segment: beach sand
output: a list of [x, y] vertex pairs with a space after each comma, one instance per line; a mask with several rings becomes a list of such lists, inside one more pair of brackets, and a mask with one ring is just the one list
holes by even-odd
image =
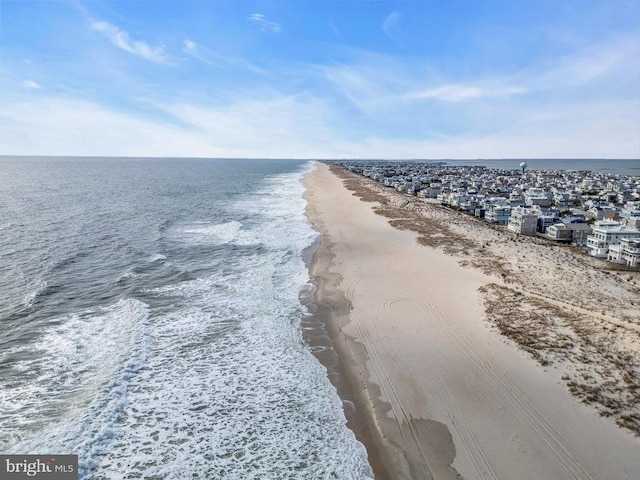
[[[600, 294], [604, 299], [615, 297], [604, 313], [589, 306], [601, 298], [582, 299], [581, 284], [572, 284], [564, 274], [555, 280], [572, 302], [554, 297], [558, 290], [547, 277], [558, 277], [557, 254], [544, 245], [506, 240], [498, 230], [438, 209], [419, 213], [428, 223], [419, 223], [410, 205], [411, 197], [386, 192], [372, 182], [345, 171], [332, 173], [326, 164], [317, 163], [317, 169], [305, 177], [309, 218], [322, 235], [310, 269], [316, 284], [317, 313], [326, 322], [339, 358], [340, 395], [355, 405], [355, 412], [347, 413], [357, 437], [366, 447], [377, 479], [640, 479], [640, 440], [631, 429], [619, 427], [627, 422], [636, 425], [638, 337], [635, 307], [628, 305], [636, 289], [634, 280], [611, 281], [609, 273], [589, 273], [590, 283], [615, 284]], [[622, 403], [607, 405], [580, 395], [599, 382], [610, 387], [612, 398], [623, 397], [631, 384], [631, 392]], [[361, 189], [358, 197], [345, 187], [345, 180], [351, 189]], [[599, 354], [610, 359], [611, 365], [599, 361]], [[576, 273], [585, 267], [575, 262]]]

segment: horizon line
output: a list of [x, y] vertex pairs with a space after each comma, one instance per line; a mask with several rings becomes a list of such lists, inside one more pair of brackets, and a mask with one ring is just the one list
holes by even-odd
[[411, 158], [382, 158], [348, 157], [322, 158], [316, 157], [216, 157], [194, 156], [152, 156], [130, 155], [49, 155], [27, 154], [0, 154], [0, 158], [20, 157], [21, 158], [78, 158], [97, 159], [101, 158], [108, 159], [185, 159], [220, 160], [280, 160], [325, 161], [503, 161], [518, 160], [522, 161], [531, 160], [599, 160], [640, 161], [640, 158], [633, 158], [625, 157], [621, 158], [607, 157], [478, 157], [474, 158], [470, 157], [464, 158], [421, 158], [417, 157]]

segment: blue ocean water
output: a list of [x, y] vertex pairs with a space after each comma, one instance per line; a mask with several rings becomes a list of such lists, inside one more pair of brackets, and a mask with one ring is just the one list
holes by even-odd
[[0, 158], [0, 451], [4, 453], [78, 453], [81, 479], [149, 478], [292, 479], [362, 479], [369, 473], [365, 452], [345, 423], [341, 402], [322, 367], [303, 342], [300, 323], [308, 313], [299, 296], [312, 288], [302, 255], [318, 236], [305, 217], [302, 176], [313, 167], [310, 162], [267, 160]]

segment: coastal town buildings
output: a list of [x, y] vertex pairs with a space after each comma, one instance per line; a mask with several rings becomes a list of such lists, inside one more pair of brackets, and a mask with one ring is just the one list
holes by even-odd
[[474, 216], [490, 223], [505, 226], [507, 230], [519, 235], [534, 236], [550, 241], [583, 247], [592, 256], [638, 269], [638, 242], [640, 238], [640, 177], [591, 171], [498, 169], [475, 165], [463, 166], [450, 166], [445, 162], [360, 160], [336, 162], [347, 169], [375, 180], [400, 192], [415, 195], [425, 201], [435, 202]]

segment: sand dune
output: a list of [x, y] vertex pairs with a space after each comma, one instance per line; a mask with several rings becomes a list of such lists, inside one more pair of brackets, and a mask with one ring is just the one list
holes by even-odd
[[[493, 326], [491, 315], [492, 288], [504, 288], [519, 294], [512, 286], [528, 292], [526, 284], [496, 268], [482, 268], [482, 257], [477, 251], [485, 244], [482, 238], [444, 253], [441, 244], [429, 246], [428, 240], [417, 243], [422, 234], [391, 227], [387, 218], [372, 211], [377, 202], [364, 202], [352, 194], [325, 164], [318, 163], [318, 168], [306, 177], [309, 217], [323, 235], [312, 270], [319, 284], [317, 297], [334, 311], [336, 346], [358, 391], [359, 407], [369, 422], [368, 446], [378, 478], [437, 479], [520, 479], [640, 479], [640, 439], [572, 396], [562, 376], [568, 374], [562, 363], [553, 364], [554, 351], [546, 352], [550, 360], [546, 367]], [[611, 318], [630, 323], [634, 318], [620, 318], [625, 309], [623, 304]], [[370, 199], [392, 204], [383, 193], [376, 193]], [[631, 352], [638, 347], [631, 336]], [[576, 310], [586, 307], [576, 299]], [[486, 226], [487, 238], [495, 234]], [[505, 265], [512, 259], [505, 255]]]

